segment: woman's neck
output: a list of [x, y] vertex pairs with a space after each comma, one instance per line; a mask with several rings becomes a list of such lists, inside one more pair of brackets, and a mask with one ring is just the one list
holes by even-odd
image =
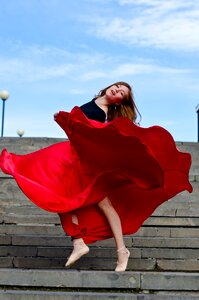
[[99, 97], [95, 99], [95, 101], [96, 105], [100, 107], [105, 113], [107, 116], [108, 110], [108, 108], [109, 104], [108, 104], [105, 96], [101, 96], [103, 97]]

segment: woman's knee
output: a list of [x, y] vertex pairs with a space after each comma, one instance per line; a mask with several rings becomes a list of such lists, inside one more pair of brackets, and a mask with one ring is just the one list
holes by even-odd
[[98, 207], [102, 210], [104, 211], [108, 210], [112, 208], [112, 206], [111, 202], [107, 196], [106, 198], [105, 198], [98, 203]]
[[75, 225], [79, 225], [78, 218], [76, 214], [72, 214], [72, 223], [77, 224]]

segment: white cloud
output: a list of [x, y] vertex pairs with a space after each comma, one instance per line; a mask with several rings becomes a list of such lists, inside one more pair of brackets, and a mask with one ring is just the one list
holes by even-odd
[[160, 11], [163, 13], [165, 13], [172, 10], [190, 8], [197, 8], [198, 6], [197, 2], [193, 0], [169, 0], [165, 1], [155, 0], [119, 0], [119, 4], [122, 5], [127, 5], [142, 6], [146, 6], [146, 8], [150, 8], [151, 7], [155, 9], [157, 10], [155, 11]]
[[[79, 77], [84, 72], [85, 78], [90, 79], [90, 77], [96, 78], [93, 70], [94, 70], [97, 64], [104, 61], [103, 56], [97, 53], [93, 53], [91, 56], [89, 53], [74, 53], [66, 51], [63, 49], [49, 46], [47, 47], [30, 46], [26, 47], [26, 46], [19, 43], [16, 47], [15, 42], [13, 45], [9, 45], [11, 49], [15, 49], [14, 54], [11, 53], [9, 57], [1, 55], [0, 58], [0, 78], [4, 79], [4, 81], [11, 81], [15, 80], [18, 82], [31, 82], [45, 80], [62, 77], [71, 78]], [[85, 71], [87, 69], [88, 75], [86, 76]], [[98, 75], [96, 76], [99, 77], [99, 72], [97, 71]]]
[[130, 0], [120, 0], [119, 5], [129, 5], [128, 10], [128, 15], [120, 18], [119, 13], [111, 18], [102, 17], [93, 19], [92, 22], [94, 24], [93, 31], [98, 37], [105, 38], [113, 41], [131, 45], [153, 46], [157, 48], [163, 48], [175, 50], [199, 50], [199, 4], [192, 0], [173, 0], [167, 1], [145, 0], [140, 0], [136, 1]]
[[174, 126], [175, 126], [179, 123], [173, 120], [160, 120], [159, 119], [158, 124], [161, 124], [161, 126], [165, 127]]
[[81, 78], [82, 80], [87, 81], [98, 79], [102, 78], [106, 78], [108, 74], [104, 71], [93, 70], [93, 71], [88, 72], [90, 71], [88, 71], [84, 73], [84, 72], [82, 73]]
[[81, 95], [85, 94], [85, 91], [84, 90], [76, 89], [72, 89], [68, 91], [70, 92], [70, 93], [74, 95]]
[[186, 73], [190, 71], [188, 70], [178, 69], [165, 67], [156, 65], [156, 64], [144, 64], [136, 63], [138, 64], [128, 63], [123, 63], [116, 67], [112, 72], [113, 74], [117, 74], [118, 77], [122, 76], [140, 74], [164, 73], [171, 74], [182, 73]]
[[[104, 55], [99, 53], [71, 53], [62, 49], [51, 47], [28, 47], [22, 46], [18, 50], [17, 58], [0, 57], [0, 78], [1, 78], [8, 82], [30, 82], [43, 81], [51, 79], [57, 79], [61, 78], [73, 80], [85, 81], [91, 81], [104, 78], [106, 79], [119, 78], [132, 75], [133, 76], [137, 74], [150, 74], [154, 73], [177, 74], [187, 73], [191, 71], [189, 69], [171, 68], [159, 65], [152, 61], [131, 58], [128, 63], [124, 62], [126, 59], [118, 55], [113, 57], [108, 55]], [[81, 90], [75, 90], [71, 93], [76, 94], [82, 94]]]
[[22, 82], [30, 82], [50, 79], [56, 77], [65, 76], [69, 74], [72, 68], [72, 64], [52, 65], [43, 65], [43, 66], [22, 58], [20, 59], [11, 59], [13, 58], [7, 59], [1, 59], [0, 57], [0, 63], [1, 67], [0, 72], [0, 78], [5, 78], [3, 79], [9, 81], [16, 80]]

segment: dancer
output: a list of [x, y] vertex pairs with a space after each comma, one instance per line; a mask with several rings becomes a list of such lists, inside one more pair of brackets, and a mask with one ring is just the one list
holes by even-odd
[[83, 255], [90, 251], [87, 245], [96, 241], [114, 237], [118, 256], [115, 271], [120, 272], [126, 270], [130, 253], [124, 242], [123, 235], [135, 233], [158, 206], [178, 193], [185, 190], [192, 192], [192, 187], [188, 180], [188, 176], [191, 163], [191, 154], [179, 152], [170, 133], [160, 126], [155, 126], [148, 128], [143, 128], [135, 124], [138, 112], [130, 85], [124, 82], [117, 82], [100, 91], [93, 100], [79, 107], [75, 106], [70, 113], [62, 111], [54, 115], [55, 120], [67, 134], [69, 141], [58, 143], [26, 155], [16, 155], [3, 150], [0, 159], [0, 166], [4, 172], [12, 175], [22, 190], [36, 205], [48, 211], [58, 213], [64, 230], [73, 240], [73, 250], [66, 264], [67, 268]]
[[[129, 118], [130, 120], [134, 122], [137, 116], [136, 113], [137, 108], [134, 101], [132, 92], [131, 88], [128, 83], [122, 82], [118, 82], [113, 85], [109, 86], [101, 91], [93, 100], [81, 106], [80, 108], [89, 119], [96, 120], [104, 123], [112, 120], [121, 116]], [[115, 271], [125, 271], [130, 254], [129, 250], [125, 247], [122, 230], [121, 222], [120, 218], [118, 214], [112, 205], [110, 199], [107, 197], [97, 203], [99, 207], [106, 217], [108, 221], [112, 231], [115, 241], [117, 249], [118, 258], [117, 265]], [[73, 238], [73, 251], [67, 262], [65, 266], [69, 266], [82, 256], [88, 253], [89, 249], [82, 238]], [[73, 214], [73, 222], [78, 224], [77, 216]], [[57, 114], [54, 115], [56, 121]]]

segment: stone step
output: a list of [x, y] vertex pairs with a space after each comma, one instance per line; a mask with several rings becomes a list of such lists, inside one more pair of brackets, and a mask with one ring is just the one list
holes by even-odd
[[[127, 270], [135, 270], [133, 271], [142, 270], [150, 270], [157, 271], [161, 270], [168, 271], [178, 271], [199, 272], [199, 263], [197, 259], [185, 259], [187, 260], [179, 259], [168, 259], [170, 260], [163, 259], [147, 258], [149, 259], [130, 258], [128, 265]], [[0, 257], [0, 267], [3, 268], [36, 268], [40, 269], [45, 268], [64, 268], [65, 263], [69, 255], [64, 258], [55, 257], [51, 258], [47, 257], [11, 257], [13, 256], [5, 257]], [[71, 269], [86, 270], [114, 270], [116, 263], [116, 258], [103, 258], [103, 263], [100, 258], [83, 257], [71, 267]]]
[[[0, 256], [3, 257], [11, 256], [14, 257], [38, 257], [42, 258], [43, 257], [54, 258], [54, 257], [58, 258], [62, 258], [66, 259], [71, 252], [72, 251], [72, 247], [71, 246], [61, 247], [48, 247], [42, 246], [44, 247], [36, 246], [0, 246]], [[115, 248], [106, 248], [92, 247], [90, 251], [86, 256], [86, 258], [111, 258], [109, 257], [115, 258], [117, 257]], [[129, 249], [131, 252], [131, 257], [134, 258], [141, 258], [141, 249]]]
[[[50, 223], [48, 221], [56, 218], [56, 223], [58, 222], [59, 218], [58, 218], [56, 213], [51, 213], [43, 210], [36, 207], [29, 207], [31, 206], [23, 207], [18, 206], [13, 207], [9, 207], [5, 208], [0, 206], [0, 210], [3, 215], [6, 222], [7, 224], [9, 219], [10, 219], [10, 223], [15, 223], [18, 220], [23, 219], [23, 223], [28, 217], [29, 220], [33, 220], [35, 218], [39, 218], [45, 220], [49, 220], [46, 222]], [[173, 208], [161, 207], [156, 210], [149, 218], [149, 219], [155, 217], [160, 218], [164, 217], [167, 218], [168, 216], [168, 220], [169, 222], [171, 217], [178, 219], [181, 218], [197, 218], [199, 215], [199, 206], [198, 204], [190, 207], [186, 206], [181, 208]], [[44, 217], [46, 219], [43, 219], [43, 215]]]
[[[71, 238], [68, 236], [56, 236], [36, 235], [0, 235], [0, 243], [1, 245], [5, 245], [30, 246], [48, 246], [52, 247], [56, 246], [61, 247], [71, 246], [72, 245]], [[115, 247], [114, 239], [110, 238], [105, 240], [99, 241], [90, 245], [90, 247], [100, 246], [103, 247]], [[125, 243], [127, 247], [131, 247], [132, 245], [132, 240], [131, 236], [125, 236], [124, 239]]]
[[[1, 224], [0, 227], [0, 234], [17, 235], [47, 235], [51, 236], [52, 235], [61, 236], [65, 236], [65, 234], [61, 226], [60, 225], [48, 224], [40, 224], [26, 225], [6, 224]], [[198, 234], [193, 232], [194, 236], [196, 234]]]
[[[181, 260], [172, 259], [168, 260], [151, 258], [145, 259], [140, 259], [130, 258], [128, 263], [127, 270], [130, 271], [165, 271], [184, 272], [182, 271], [193, 272], [199, 272], [199, 262], [197, 259]], [[67, 257], [63, 258], [59, 258], [55, 257], [51, 258], [31, 257], [14, 257], [10, 256], [8, 257], [0, 257], [0, 268], [7, 268], [40, 269], [65, 269], [64, 266], [67, 260]], [[117, 258], [102, 258], [104, 259], [98, 258], [83, 257], [69, 268], [72, 270], [115, 270]]]
[[99, 292], [92, 291], [88, 292], [70, 291], [69, 292], [65, 291], [48, 291], [44, 290], [40, 291], [36, 290], [12, 290], [7, 289], [0, 291], [0, 300], [59, 300], [88, 300], [92, 299], [97, 300], [105, 300], [109, 299], [120, 300], [128, 300], [126, 299], [133, 300], [198, 300], [199, 295], [196, 291], [196, 293], [190, 292], [189, 293], [185, 292], [156, 292], [156, 294], [147, 294], [150, 292], [146, 291], [145, 293], [137, 293], [136, 291], [126, 292]]
[[35, 137], [29, 137], [21, 139], [17, 137], [5, 137], [0, 139], [0, 151], [5, 148], [10, 152], [12, 152], [18, 154], [24, 154], [29, 153], [48, 146], [59, 142], [65, 141], [68, 139], [60, 138], [53, 138], [41, 137], [43, 138]]
[[[199, 238], [175, 238], [153, 237], [146, 237], [124, 236], [124, 240], [127, 247], [140, 248], [174, 248], [195, 249], [199, 249]], [[71, 240], [69, 236], [57, 236], [35, 235], [0, 235], [0, 244], [3, 245], [39, 246], [49, 246], [54, 247], [58, 246], [61, 247], [71, 246]], [[99, 241], [90, 245], [91, 248], [96, 246], [103, 247], [115, 247], [115, 243], [113, 238]]]
[[143, 224], [146, 226], [174, 226], [199, 227], [199, 217], [149, 217]]
[[[50, 213], [46, 214], [42, 214], [34, 215], [26, 216], [28, 215], [10, 214], [5, 214], [1, 215], [2, 221], [6, 224], [21, 224], [19, 225], [26, 224], [51, 224], [60, 225], [60, 221], [59, 216], [55, 213]], [[199, 227], [199, 217], [194, 217], [178, 216], [174, 217], [164, 216], [155, 216], [153, 215], [147, 219], [143, 224], [143, 225], [148, 226], [180, 226], [195, 227]]]
[[[163, 207], [163, 205], [157, 209], [155, 211], [152, 215], [153, 216], [176, 217], [198, 217], [199, 215], [199, 204], [196, 204], [191, 207], [188, 204], [181, 207], [177, 207], [177, 204], [174, 205], [174, 207]], [[20, 215], [27, 216], [42, 215], [46, 215], [46, 216], [50, 213], [36, 207], [24, 206], [15, 206], [13, 207], [8, 207], [4, 210], [4, 214], [9, 216]]]
[[[194, 207], [182, 208], [168, 208], [162, 207], [154, 212], [151, 216], [152, 217], [165, 217], [184, 218], [188, 217], [191, 218], [195, 218], [199, 216], [199, 205], [198, 205]], [[9, 218], [12, 218], [16, 216], [20, 216], [21, 218], [32, 217], [44, 216], [52, 218], [52, 217], [51, 213], [50, 213], [46, 211], [46, 212], [38, 208], [26, 207], [22, 207], [20, 211], [20, 207], [17, 207], [11, 210], [9, 206], [6, 210], [1, 207], [0, 208], [0, 209], [5, 216], [6, 221], [8, 217]], [[54, 213], [53, 216], [54, 218]]]
[[62, 299], [73, 300], [75, 299], [80, 300], [85, 300], [90, 299], [101, 300], [112, 299], [119, 300], [123, 299], [140, 300], [193, 300], [198, 299], [197, 293], [191, 293], [181, 292], [183, 293], [175, 292], [158, 292], [152, 295], [148, 295], [145, 293], [125, 293], [127, 292], [122, 293], [108, 292], [110, 293], [96, 292], [59, 292], [37, 291], [20, 291], [4, 290], [0, 296], [0, 300], [28, 300], [26, 299], [33, 300], [64, 300]]
[[[0, 257], [5, 257], [9, 256], [16, 257], [32, 257], [65, 258], [69, 255], [72, 250], [72, 246], [53, 247], [41, 246], [30, 246], [26, 245], [22, 246], [12, 245], [0, 245]], [[199, 251], [198, 249], [176, 248], [138, 248], [128, 247], [131, 253], [131, 258], [140, 258], [147, 259], [149, 258], [164, 259], [194, 260], [198, 259], [198, 255]], [[90, 252], [86, 256], [86, 258], [116, 258], [117, 256], [115, 248], [102, 247], [90, 246]]]
[[0, 200], [6, 201], [10, 201], [11, 200], [15, 203], [24, 203], [22, 202], [23, 200], [25, 204], [26, 203], [28, 202], [31, 203], [30, 201], [24, 194], [20, 189], [14, 179], [12, 178], [1, 177], [0, 180], [0, 184], [1, 188], [0, 193]]
[[197, 238], [168, 238], [150, 237], [145, 238], [141, 237], [132, 237], [132, 247], [136, 247], [157, 248], [187, 248], [194, 249], [194, 248], [198, 249], [199, 247], [199, 239]]
[[[27, 225], [5, 224], [1, 224], [0, 227], [0, 234], [17, 235], [43, 235], [54, 236], [52, 235], [59, 236], [65, 236], [65, 234], [61, 226], [60, 225], [48, 224], [40, 224], [36, 223], [38, 224]], [[143, 237], [163, 237], [167, 238], [172, 237], [172, 238], [176, 237], [189, 238], [198, 238], [199, 236], [199, 228], [195, 227], [175, 227], [177, 228], [171, 227], [157, 227], [153, 226], [153, 227], [146, 226], [145, 228], [144, 224], [135, 234], [133, 234], [134, 237], [138, 236]]]
[[32, 215], [29, 216], [25, 215], [11, 214], [3, 215], [3, 222], [6, 224], [46, 224], [51, 224], [60, 225], [60, 221], [59, 216], [55, 213], [50, 213], [46, 214]]
[[[147, 253], [144, 249], [129, 248], [131, 254], [128, 265], [127, 270], [152, 270], [156, 271], [160, 270], [169, 271], [184, 271], [199, 272], [198, 249], [179, 249], [179, 251], [175, 251], [175, 249], [169, 249], [162, 251], [158, 248], [152, 249]], [[63, 268], [66, 261], [70, 254], [72, 249], [68, 247], [59, 248], [37, 247], [31, 247], [9, 246], [11, 247], [1, 246], [0, 249], [0, 268], [40, 268]], [[116, 263], [116, 249], [108, 249], [92, 248], [89, 254], [83, 257], [70, 268], [78, 269], [107, 270], [114, 270]]]
[[28, 205], [27, 206], [21, 205], [14, 206], [8, 207], [5, 210], [5, 214], [10, 215], [10, 214], [15, 215], [47, 215], [50, 213], [36, 206], [32, 206]]
[[[47, 269], [45, 268], [52, 269], [65, 269], [64, 266], [67, 260], [67, 257], [63, 258], [56, 258], [58, 257], [51, 258], [29, 257], [13, 257], [0, 257], [0, 268], [10, 268], [43, 269]], [[114, 270], [116, 266], [116, 258], [103, 258], [103, 262], [100, 258], [82, 258], [69, 269], [80, 270]], [[135, 270], [133, 271], [142, 270], [156, 270], [156, 259], [131, 259], [130, 257], [128, 265], [127, 270]], [[193, 271], [199, 271], [199, 266], [198, 269], [193, 269]], [[175, 271], [183, 271], [179, 268]], [[187, 270], [192, 271], [192, 268]], [[183, 264], [183, 260], [182, 262], [181, 264]]]
[[0, 286], [26, 287], [58, 288], [61, 290], [63, 288], [75, 288], [83, 289], [81, 288], [94, 289], [114, 289], [118, 290], [123, 289], [130, 290], [134, 289], [138, 290], [163, 291], [194, 291], [198, 292], [199, 280], [199, 274], [191, 272], [153, 272], [149, 271], [137, 272], [127, 271], [118, 273], [114, 271], [88, 271], [66, 270], [53, 270], [49, 269], [45, 270], [31, 269], [27, 270], [21, 269], [9, 269], [5, 268], [0, 270]]

